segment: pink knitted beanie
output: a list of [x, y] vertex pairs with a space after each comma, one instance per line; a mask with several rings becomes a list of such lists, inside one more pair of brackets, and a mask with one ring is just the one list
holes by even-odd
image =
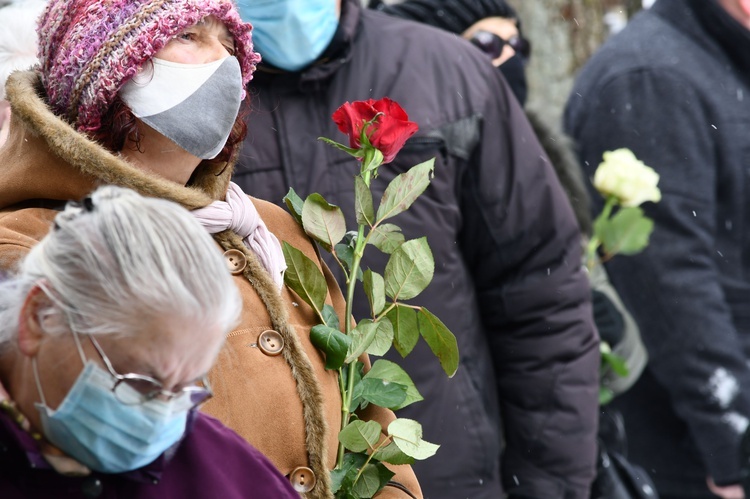
[[231, 0], [51, 0], [39, 23], [39, 57], [43, 84], [46, 91], [49, 105], [56, 114], [66, 119], [80, 131], [92, 132], [100, 128], [102, 115], [107, 111], [120, 88], [137, 73], [141, 66], [178, 34], [211, 15], [222, 21], [234, 38], [244, 84], [248, 83], [261, 57], [253, 51], [250, 24], [242, 22]]

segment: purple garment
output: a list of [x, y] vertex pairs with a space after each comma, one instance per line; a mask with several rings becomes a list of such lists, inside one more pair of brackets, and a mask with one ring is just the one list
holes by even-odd
[[203, 414], [196, 414], [191, 429], [168, 460], [164, 455], [150, 465], [130, 473], [115, 475], [95, 473], [87, 477], [66, 477], [55, 472], [43, 458], [36, 443], [30, 435], [22, 430], [6, 415], [0, 412], [0, 499], [87, 499], [91, 498], [112, 499], [118, 498], [139, 499], [187, 498], [226, 499], [299, 499], [299, 494], [295, 492], [288, 480], [263, 455], [218, 421]]

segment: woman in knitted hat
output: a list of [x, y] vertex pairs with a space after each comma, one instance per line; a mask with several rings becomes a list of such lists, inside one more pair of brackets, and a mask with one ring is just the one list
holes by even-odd
[[[314, 311], [283, 285], [284, 260], [278, 240], [290, 243], [318, 263], [330, 286], [327, 300], [344, 320], [344, 301], [332, 277], [309, 240], [289, 215], [273, 204], [249, 198], [230, 182], [234, 161], [246, 129], [238, 115], [245, 88], [260, 58], [252, 48], [249, 24], [242, 23], [231, 0], [52, 0], [39, 21], [39, 70], [12, 74], [6, 88], [13, 111], [8, 142], [0, 151], [0, 271], [11, 268], [46, 234], [63, 200], [82, 198], [102, 182], [131, 188], [144, 195], [172, 200], [191, 210], [218, 243], [244, 302], [239, 326], [231, 332], [209, 377], [215, 396], [201, 409], [223, 421], [267, 456], [297, 490], [310, 498], [331, 497], [329, 471], [335, 463], [341, 408], [337, 373], [325, 370], [325, 356], [312, 345], [308, 331], [316, 324]], [[410, 466], [394, 467], [394, 486], [385, 488], [378, 498], [404, 498], [422, 495]], [[358, 415], [386, 426], [394, 417], [391, 412], [372, 406]]]

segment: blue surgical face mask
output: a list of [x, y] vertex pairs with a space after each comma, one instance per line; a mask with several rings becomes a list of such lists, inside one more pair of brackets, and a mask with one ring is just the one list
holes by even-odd
[[237, 6], [243, 20], [252, 24], [254, 29], [252, 35], [255, 48], [263, 57], [263, 61], [281, 69], [292, 72], [300, 70], [311, 64], [323, 53], [330, 43], [338, 27], [338, 16], [336, 0], [237, 0]]
[[105, 473], [120, 473], [137, 469], [152, 462], [181, 439], [184, 434], [188, 410], [191, 406], [188, 394], [168, 402], [154, 399], [139, 405], [127, 405], [117, 399], [112, 389], [116, 380], [112, 375], [91, 361], [84, 361], [85, 367], [56, 411], [48, 407], [41, 389], [36, 363], [34, 358], [34, 374], [42, 403], [35, 404], [40, 415], [43, 433], [47, 440], [67, 454], [93, 470]]

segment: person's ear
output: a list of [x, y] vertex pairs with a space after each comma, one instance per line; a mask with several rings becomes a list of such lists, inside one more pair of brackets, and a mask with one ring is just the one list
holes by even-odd
[[[747, 18], [750, 19], [750, 0], [738, 0], [739, 5], [742, 10]], [[748, 24], [747, 22], [746, 25]]]
[[41, 319], [43, 310], [52, 306], [51, 300], [39, 285], [35, 285], [29, 292], [25, 300], [20, 313], [18, 333], [18, 345], [21, 352], [28, 357], [35, 357], [46, 334]]

